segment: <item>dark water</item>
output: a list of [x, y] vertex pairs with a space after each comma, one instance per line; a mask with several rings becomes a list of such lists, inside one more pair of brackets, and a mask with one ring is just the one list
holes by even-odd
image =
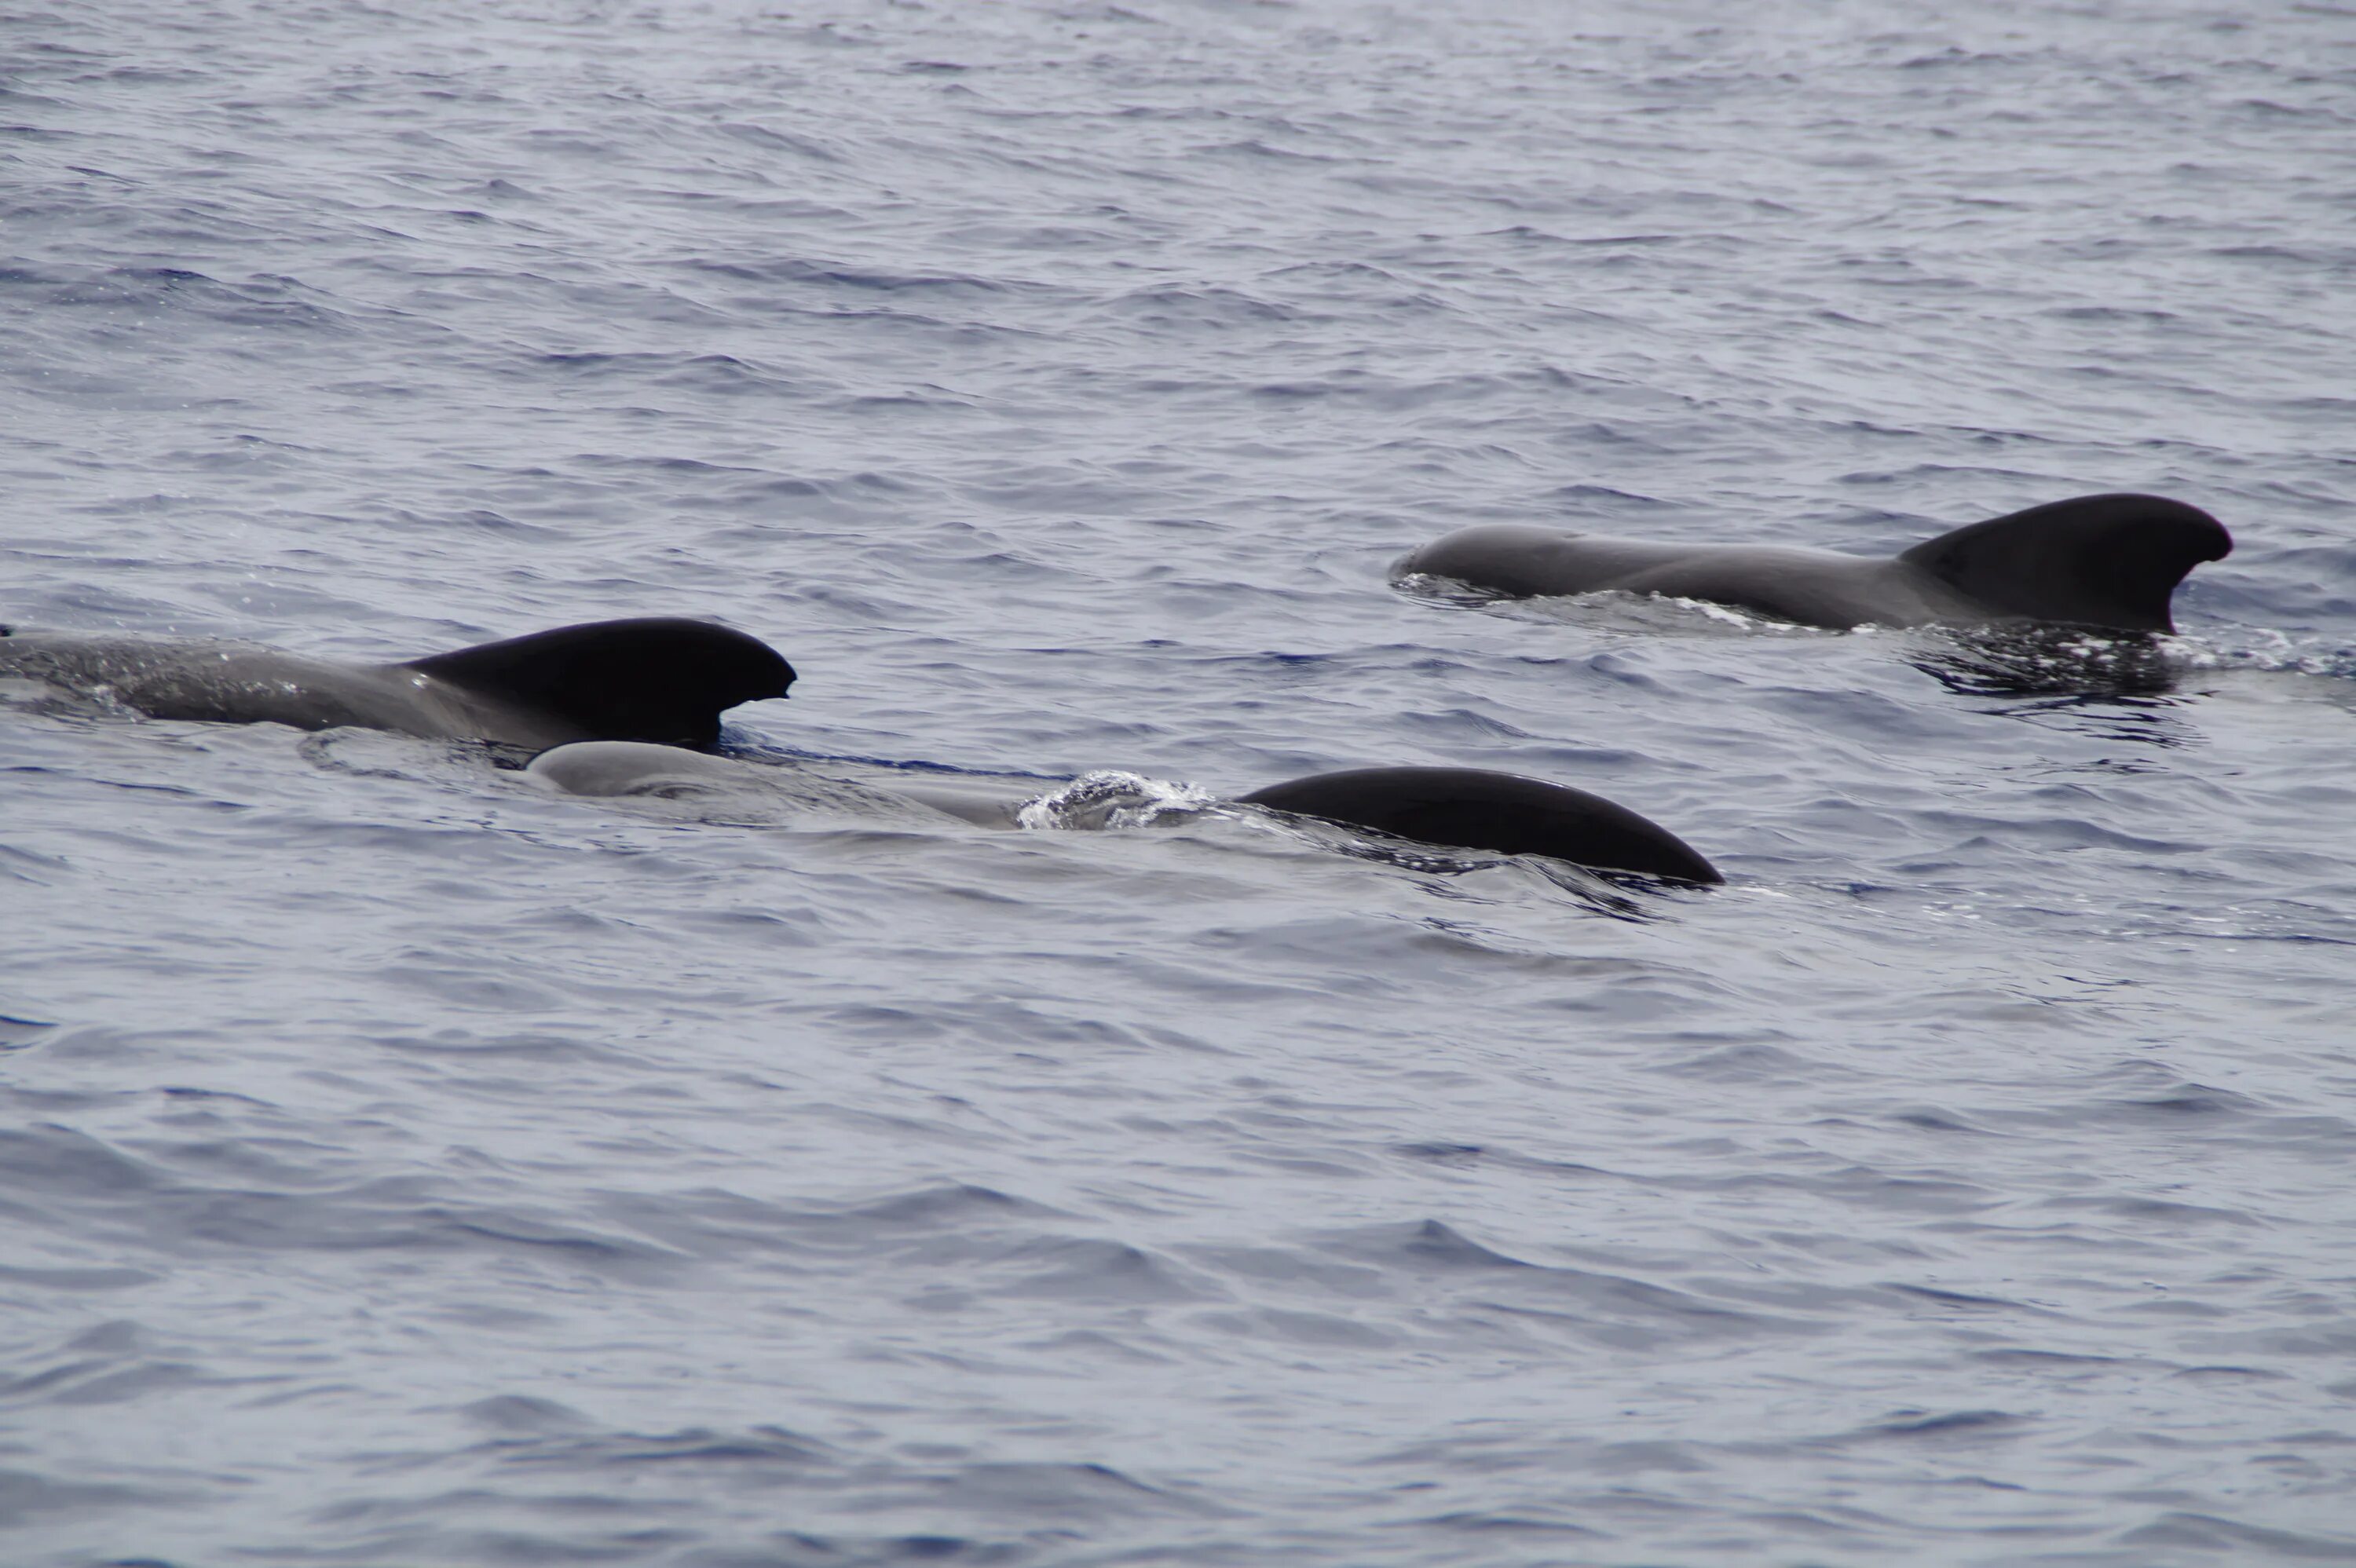
[[[9, 1563], [2162, 1563], [2356, 1561], [2356, 15], [2340, 6], [1243, 5], [71, 4], [0, 17], [1, 619], [43, 627], [219, 634], [377, 659], [616, 613], [712, 615], [774, 642], [803, 673], [792, 702], [742, 710], [740, 747], [1063, 779], [1107, 766], [1229, 794], [1315, 769], [1398, 761], [1504, 767], [1594, 789], [1658, 817], [1729, 871], [1726, 890], [1644, 895], [1626, 919], [1521, 863], [1442, 875], [1228, 825], [1016, 835], [824, 814], [732, 826], [686, 804], [561, 798], [464, 747], [373, 734], [141, 721], [12, 691], [1, 717], [0, 1520]], [[1955, 523], [2105, 488], [2176, 495], [2225, 518], [2237, 552], [2193, 576], [2166, 650], [1793, 632], [1654, 603], [1472, 608], [1389, 588], [1389, 563], [1445, 528], [1495, 518], [1885, 552]]]

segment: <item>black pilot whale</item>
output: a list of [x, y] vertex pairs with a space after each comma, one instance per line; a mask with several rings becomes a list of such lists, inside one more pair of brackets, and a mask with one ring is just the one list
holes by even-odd
[[590, 740], [629, 740], [704, 748], [717, 742], [722, 711], [745, 701], [785, 697], [796, 675], [780, 655], [749, 635], [711, 623], [673, 618], [637, 618], [567, 626], [400, 663], [353, 666], [248, 644], [0, 631], [0, 677], [29, 677], [111, 699], [154, 718], [237, 722], [273, 721], [308, 730], [356, 725], [433, 738], [476, 739], [536, 749]]
[[2193, 566], [2228, 555], [2231, 538], [2218, 520], [2195, 507], [2153, 496], [2116, 493], [2055, 502], [1955, 529], [1885, 560], [1783, 547], [1660, 544], [1526, 525], [1486, 525], [1462, 529], [1418, 549], [1393, 573], [1453, 579], [1507, 596], [1568, 595], [1611, 590], [1706, 601], [1827, 629], [2048, 621], [2120, 631], [2172, 632], [2171, 593]]
[[[1449, 767], [1380, 767], [1316, 774], [1235, 796], [1236, 803], [1365, 830], [1384, 837], [1510, 855], [1538, 854], [1601, 871], [1629, 873], [1682, 883], [1716, 884], [1724, 879], [1708, 860], [1665, 828], [1609, 800], [1575, 788], [1500, 773]], [[912, 808], [998, 829], [1022, 827], [1024, 805], [1038, 799], [1036, 780], [917, 777], [891, 770], [762, 763], [654, 745], [592, 741], [553, 748], [531, 761], [530, 775], [565, 793], [584, 795], [678, 797], [774, 784], [815, 799], [852, 800], [873, 811]]]

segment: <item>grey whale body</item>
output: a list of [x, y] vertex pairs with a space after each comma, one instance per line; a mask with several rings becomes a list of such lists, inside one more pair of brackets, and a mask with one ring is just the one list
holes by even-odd
[[1400, 560], [1394, 573], [1451, 579], [1510, 597], [1568, 595], [1611, 590], [1708, 601], [1806, 625], [1828, 628], [2043, 622], [2131, 632], [2173, 632], [2172, 592], [2194, 566], [2229, 554], [2231, 536], [2212, 516], [2187, 504], [2147, 495], [2114, 493], [2051, 503], [1952, 530], [1886, 560], [1784, 547], [1664, 544], [1525, 525], [1487, 525], [1462, 529], [1425, 545]]
[[355, 725], [434, 738], [480, 740], [537, 750], [587, 740], [632, 740], [704, 748], [717, 742], [722, 712], [744, 701], [785, 697], [796, 675], [781, 656], [749, 635], [712, 623], [673, 618], [638, 618], [572, 625], [400, 663], [360, 665], [317, 659], [250, 644], [0, 630], [0, 677], [27, 677], [116, 700], [153, 718], [234, 722], [274, 721], [310, 730]]

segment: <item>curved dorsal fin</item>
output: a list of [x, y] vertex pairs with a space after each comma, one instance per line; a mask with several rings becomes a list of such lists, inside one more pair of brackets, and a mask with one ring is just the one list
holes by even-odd
[[487, 699], [555, 716], [578, 727], [585, 737], [707, 746], [718, 740], [720, 713], [744, 701], [785, 697], [796, 675], [784, 658], [754, 637], [714, 624], [675, 618], [641, 618], [562, 627], [410, 661], [406, 667]]
[[1906, 550], [1898, 557], [1975, 600], [2008, 615], [2118, 629], [2173, 632], [2170, 601], [2173, 590], [2195, 565], [2225, 557], [2233, 548], [2229, 534], [2216, 519], [2195, 507], [2149, 495], [2111, 494], [2055, 502], [1953, 530]]

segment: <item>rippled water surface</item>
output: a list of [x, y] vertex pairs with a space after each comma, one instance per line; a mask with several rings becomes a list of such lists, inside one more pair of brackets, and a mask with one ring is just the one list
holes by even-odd
[[[1435, 762], [1512, 770], [1593, 789], [1659, 818], [1726, 869], [1727, 888], [1593, 898], [1533, 863], [1385, 864], [1219, 817], [1080, 833], [557, 795], [471, 747], [373, 733], [152, 721], [16, 687], [0, 694], [0, 1554], [12, 1563], [1200, 1564], [2307, 1563], [2356, 1558], [2356, 31], [2343, 6], [1354, 4], [101, 4], [65, 0], [0, 17], [0, 619], [32, 627], [232, 635], [376, 660], [614, 614], [717, 617], [776, 645], [802, 672], [793, 700], [738, 710], [737, 750], [1063, 781], [1106, 767], [1226, 795], [1326, 767]], [[1649, 601], [1479, 605], [1387, 579], [1410, 547], [1474, 520], [1888, 552], [1953, 525], [2113, 488], [2178, 496], [2223, 517], [2238, 548], [2190, 580], [2167, 647], [1779, 628]]]

